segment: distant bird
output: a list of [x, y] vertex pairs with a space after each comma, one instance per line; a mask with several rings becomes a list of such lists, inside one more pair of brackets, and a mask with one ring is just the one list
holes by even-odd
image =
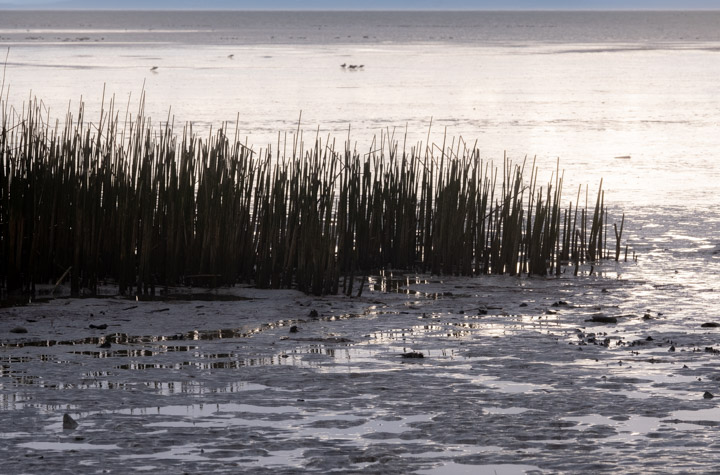
[[346, 68], [347, 64], [346, 66], [346, 63], [342, 63], [344, 64], [341, 64], [341, 68], [344, 68], [342, 69]]
[[364, 65], [362, 64], [358, 66], [358, 69], [360, 69], [364, 68]]
[[229, 59], [233, 59], [234, 58], [234, 54], [232, 54], [228, 55], [228, 57]]
[[158, 67], [159, 66], [153, 66], [149, 69], [154, 72], [157, 71]]
[[349, 65], [349, 69], [353, 69], [353, 70], [357, 68], [357, 65]]

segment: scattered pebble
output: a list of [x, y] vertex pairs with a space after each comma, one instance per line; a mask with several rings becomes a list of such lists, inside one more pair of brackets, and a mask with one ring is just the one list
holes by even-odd
[[701, 325], [701, 327], [708, 328], [715, 328], [720, 327], [720, 323], [714, 322], [706, 322]]
[[295, 325], [294, 325], [290, 327], [289, 332], [292, 333], [297, 333], [299, 331], [297, 326]]
[[63, 417], [63, 429], [66, 430], [73, 430], [77, 428], [78, 424], [69, 414], [65, 413]]
[[616, 317], [608, 316], [601, 314], [597, 314], [592, 316], [589, 320], [585, 320], [587, 321], [599, 323], [610, 323], [614, 324], [618, 322]]
[[12, 329], [11, 328], [10, 333], [22, 334], [27, 333], [28, 333], [28, 330], [26, 328], [22, 327], [16, 327]]
[[424, 358], [424, 357], [423, 353], [419, 352], [413, 352], [415, 351], [411, 352], [403, 353], [402, 356], [404, 358]]
[[704, 395], [703, 393], [703, 398], [708, 399], [714, 398], [714, 395], [708, 391], [705, 391]]
[[102, 330], [107, 329], [108, 325], [106, 324], [102, 324], [98, 325], [90, 324], [89, 327], [91, 329], [95, 329]]

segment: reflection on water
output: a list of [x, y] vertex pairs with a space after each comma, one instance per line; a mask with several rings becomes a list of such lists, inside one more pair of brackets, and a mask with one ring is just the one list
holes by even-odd
[[542, 473], [540, 467], [530, 465], [516, 464], [488, 464], [482, 465], [466, 464], [462, 464], [454, 462], [445, 462], [431, 469], [419, 470], [417, 473], [429, 475], [512, 475], [525, 474]]

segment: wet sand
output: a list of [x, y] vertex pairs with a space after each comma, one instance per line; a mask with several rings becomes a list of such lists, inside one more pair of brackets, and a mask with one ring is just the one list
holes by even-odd
[[[646, 309], [638, 292], [646, 283], [606, 276], [570, 278], [479, 277], [473, 278], [401, 277], [378, 282], [359, 298], [335, 297], [315, 298], [291, 291], [265, 291], [240, 287], [214, 291], [209, 297], [200, 289], [173, 289], [173, 297], [140, 302], [118, 297], [64, 299], [0, 309], [0, 427], [0, 452], [10, 473], [33, 473], [64, 470], [75, 473], [127, 473], [131, 471], [298, 473], [302, 472], [431, 473], [623, 472], [713, 471], [717, 465], [718, 398], [704, 398], [705, 391], [720, 395], [716, 328], [700, 327], [702, 319], [674, 321], [671, 308]], [[63, 414], [69, 414], [79, 425], [73, 430], [63, 430]], [[587, 321], [601, 316], [617, 318], [616, 324]]]

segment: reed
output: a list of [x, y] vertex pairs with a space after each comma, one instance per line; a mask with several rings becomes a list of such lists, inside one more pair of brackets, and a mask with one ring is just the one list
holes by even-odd
[[[20, 112], [9, 109], [3, 100], [0, 136], [0, 277], [7, 292], [31, 292], [37, 283], [58, 283], [69, 276], [72, 293], [95, 292], [102, 281], [115, 281], [123, 294], [153, 294], [157, 286], [188, 284], [217, 286], [246, 282], [264, 288], [295, 288], [313, 294], [354, 293], [357, 279], [386, 268], [459, 275], [502, 274], [560, 275], [567, 266], [607, 259], [606, 242], [608, 219], [601, 182], [592, 212], [579, 204], [583, 189], [579, 189], [576, 201], [562, 207], [562, 177], [559, 167], [548, 185], [539, 185], [536, 163], [515, 165], [506, 156], [498, 167], [481, 159], [477, 147], [455, 138], [438, 145], [400, 146], [390, 133], [381, 133], [365, 154], [351, 148], [349, 139], [339, 151], [332, 140], [317, 138], [308, 150], [298, 133], [289, 155], [269, 148], [257, 152], [229, 136], [225, 126], [201, 139], [188, 124], [177, 134], [170, 122], [159, 129], [143, 114], [144, 97], [136, 114], [126, 113], [123, 122], [112, 99], [96, 124], [87, 123], [82, 104], [76, 116], [68, 113], [63, 122], [50, 123], [37, 100]], [[617, 261], [625, 216], [615, 228]]]

